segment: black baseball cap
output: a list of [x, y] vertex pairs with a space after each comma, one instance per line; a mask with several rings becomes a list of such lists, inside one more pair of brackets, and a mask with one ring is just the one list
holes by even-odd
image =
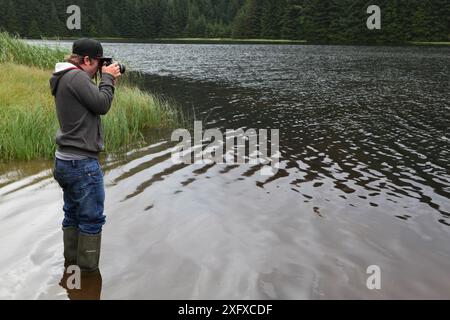
[[72, 53], [75, 54], [82, 56], [87, 56], [91, 58], [98, 59], [106, 58], [103, 55], [103, 48], [100, 42], [93, 39], [83, 38], [74, 42], [73, 45]]

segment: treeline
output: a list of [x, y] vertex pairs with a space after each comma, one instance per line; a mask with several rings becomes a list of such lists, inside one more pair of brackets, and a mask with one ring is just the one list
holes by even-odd
[[[331, 43], [352, 42], [361, 43], [384, 42], [429, 41], [448, 41], [450, 33], [450, 0], [368, 0], [339, 0], [335, 1], [305, 0], [303, 15], [302, 25], [303, 35], [305, 39], [317, 42]], [[367, 8], [374, 3], [381, 8], [381, 30], [369, 30], [366, 25], [367, 19], [370, 15], [367, 12]]]
[[[273, 0], [92, 0], [0, 0], [0, 28], [23, 37], [33, 38], [48, 37], [71, 37], [86, 36], [95, 37], [158, 38], [191, 37], [257, 39], [289, 39], [306, 40], [317, 43], [347, 43], [423, 41], [448, 41], [450, 32], [450, 0]], [[366, 22], [369, 15], [366, 11], [369, 5], [377, 4], [381, 8], [382, 25], [381, 30], [368, 30]], [[66, 12], [69, 5], [78, 5], [81, 9], [82, 30], [69, 30], [66, 26], [66, 21], [69, 16]]]
[[[232, 30], [232, 26], [234, 18], [242, 7], [245, 0], [98, 0], [94, 1], [84, 0], [0, 0], [0, 27], [11, 33], [17, 33], [24, 37], [73, 37], [80, 36], [103, 37], [148, 38], [193, 37], [230, 37]], [[65, 24], [70, 14], [65, 13], [70, 5], [78, 5], [81, 9], [81, 30], [69, 30]]]

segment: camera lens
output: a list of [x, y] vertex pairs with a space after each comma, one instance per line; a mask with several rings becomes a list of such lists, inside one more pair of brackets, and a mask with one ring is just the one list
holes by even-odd
[[126, 72], [126, 68], [125, 65], [119, 63], [120, 73], [123, 74]]

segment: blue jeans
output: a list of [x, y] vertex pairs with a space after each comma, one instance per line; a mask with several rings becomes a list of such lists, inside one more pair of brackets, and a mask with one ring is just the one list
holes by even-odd
[[65, 215], [63, 223], [63, 227], [78, 227], [82, 233], [93, 235], [101, 233], [106, 220], [104, 213], [105, 190], [104, 187], [103, 174], [99, 162], [94, 159], [90, 159], [75, 161], [64, 161], [56, 158], [55, 162], [54, 177], [63, 190], [64, 196], [64, 206], [63, 208]]

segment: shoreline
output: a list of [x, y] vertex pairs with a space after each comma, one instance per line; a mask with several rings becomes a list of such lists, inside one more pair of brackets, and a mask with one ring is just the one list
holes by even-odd
[[415, 46], [450, 46], [450, 41], [448, 42], [426, 42], [414, 41], [410, 43]]
[[[4, 72], [0, 77], [0, 117], [5, 120], [0, 124], [0, 132], [2, 132], [2, 142], [0, 146], [0, 164], [19, 161], [48, 160], [53, 158], [56, 147], [54, 139], [58, 126], [54, 108], [54, 99], [47, 87], [52, 70], [8, 62], [0, 62], [0, 66]], [[168, 130], [182, 123], [184, 119], [180, 109], [174, 105], [149, 92], [143, 91], [125, 78], [116, 87], [116, 92], [111, 110], [107, 115], [102, 117], [103, 121], [105, 147], [104, 153], [111, 154], [123, 151], [130, 147], [139, 147], [144, 141], [143, 133], [147, 130]]]
[[[425, 46], [434, 47], [439, 46], [443, 47], [450, 46], [450, 41], [418, 41], [375, 43], [354, 43], [350, 42], [340, 43], [331, 43], [310, 42], [306, 40], [271, 39], [243, 39], [221, 38], [164, 38], [150, 39], [128, 38], [100, 37], [93, 37], [96, 39], [105, 43], [122, 43], [157, 44], [170, 44], [215, 45], [312, 45], [335, 46], [387, 46], [391, 47], [406, 46]], [[60, 41], [73, 41], [79, 39], [79, 37], [44, 37], [34, 39], [28, 38], [24, 40]]]
[[[297, 40], [275, 39], [242, 39], [220, 38], [164, 38], [150, 39], [128, 38], [99, 37], [98, 37], [93, 38], [105, 43], [131, 43], [164, 44], [239, 44], [267, 44], [271, 45], [275, 44], [282, 45], [303, 45], [308, 42], [305, 40]], [[79, 39], [79, 37], [46, 37], [34, 39], [29, 38], [25, 40], [37, 40], [66, 41], [73, 41]]]

